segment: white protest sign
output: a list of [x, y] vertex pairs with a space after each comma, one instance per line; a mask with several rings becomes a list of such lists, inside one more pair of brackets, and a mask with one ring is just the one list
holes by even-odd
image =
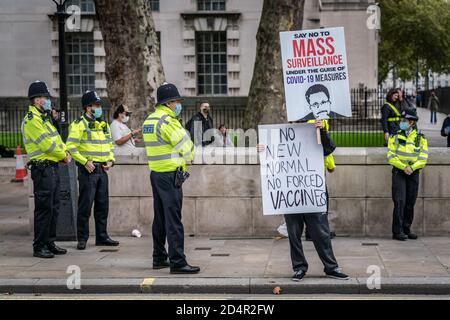
[[288, 121], [296, 121], [302, 119], [329, 119], [343, 116], [348, 117], [352, 116], [345, 41], [344, 27], [306, 30], [287, 32], [280, 32], [280, 36], [284, 84]]
[[308, 123], [300, 124], [258, 125], [259, 135], [259, 143], [265, 146], [265, 150], [260, 153], [260, 163], [263, 210], [264, 215], [270, 215], [326, 212], [327, 207], [324, 164], [323, 147], [317, 144], [315, 125]]

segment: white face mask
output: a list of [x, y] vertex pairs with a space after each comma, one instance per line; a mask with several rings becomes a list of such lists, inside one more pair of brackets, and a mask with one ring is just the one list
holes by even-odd
[[128, 116], [123, 116], [122, 118], [122, 122], [125, 123], [127, 123], [128, 122], [130, 117]]

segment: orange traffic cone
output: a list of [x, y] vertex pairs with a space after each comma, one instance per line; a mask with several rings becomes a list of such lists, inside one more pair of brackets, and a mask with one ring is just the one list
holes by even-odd
[[16, 156], [15, 154], [16, 160], [16, 174], [15, 179], [12, 179], [12, 182], [22, 182], [27, 174], [27, 172], [25, 168], [23, 159], [22, 150], [20, 145], [18, 145], [16, 149]]

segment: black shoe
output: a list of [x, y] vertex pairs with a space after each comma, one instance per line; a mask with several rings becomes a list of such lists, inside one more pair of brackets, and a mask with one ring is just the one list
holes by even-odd
[[77, 245], [77, 249], [80, 250], [85, 250], [86, 246], [86, 241], [79, 241]]
[[170, 271], [171, 274], [195, 274], [199, 272], [200, 272], [200, 268], [195, 266], [186, 265], [186, 266], [178, 268], [171, 268]]
[[55, 243], [51, 243], [47, 245], [48, 250], [55, 255], [63, 255], [67, 253], [67, 250], [57, 246]]
[[336, 237], [336, 233], [334, 232], [330, 232], [330, 238], [333, 239]]
[[300, 281], [305, 277], [306, 273], [306, 272], [302, 270], [297, 270], [299, 271], [296, 271], [292, 277], [292, 280], [298, 282]]
[[158, 270], [170, 267], [170, 265], [168, 261], [167, 260], [165, 261], [154, 263], [153, 264], [153, 269]]
[[47, 259], [50, 258], [54, 258], [54, 254], [47, 249], [46, 247], [41, 247], [43, 248], [35, 249], [34, 248], [33, 256], [35, 257]]
[[408, 239], [410, 239], [414, 240], [418, 239], [418, 236], [416, 234], [412, 233], [408, 233], [407, 235]]
[[328, 273], [326, 273], [327, 277], [339, 280], [348, 280], [349, 278], [349, 276], [344, 273], [338, 268], [333, 271]]
[[96, 246], [117, 246], [119, 245], [119, 241], [112, 240], [112, 239], [108, 237], [108, 238], [101, 240], [96, 240]]
[[402, 241], [406, 241], [408, 238], [408, 236], [402, 233], [398, 234], [393, 234], [392, 238], [396, 240]]

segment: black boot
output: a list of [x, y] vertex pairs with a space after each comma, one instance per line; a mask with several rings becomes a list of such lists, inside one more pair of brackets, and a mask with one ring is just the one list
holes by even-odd
[[408, 238], [408, 236], [403, 233], [399, 233], [401, 234], [393, 234], [393, 239], [401, 241], [406, 241]]
[[33, 256], [35, 257], [47, 259], [50, 258], [54, 258], [54, 254], [47, 249], [47, 247], [43, 247], [39, 248], [34, 248]]
[[86, 246], [86, 241], [78, 241], [77, 248], [79, 250], [85, 250]]
[[117, 246], [119, 245], [119, 241], [112, 240], [112, 239], [108, 237], [109, 238], [101, 239], [96, 240], [96, 246]]
[[48, 250], [55, 255], [63, 255], [67, 253], [67, 250], [59, 247], [53, 242], [54, 243], [49, 243], [47, 246]]
[[200, 272], [200, 268], [198, 267], [187, 265], [186, 266], [178, 268], [171, 268], [170, 271], [171, 274], [194, 274]]
[[406, 234], [408, 238], [409, 239], [413, 240], [417, 240], [418, 238], [419, 237], [415, 234], [411, 232], [407, 234]]
[[170, 265], [168, 261], [166, 260], [167, 261], [153, 262], [153, 269], [158, 270], [165, 268], [171, 267], [170, 266]]

